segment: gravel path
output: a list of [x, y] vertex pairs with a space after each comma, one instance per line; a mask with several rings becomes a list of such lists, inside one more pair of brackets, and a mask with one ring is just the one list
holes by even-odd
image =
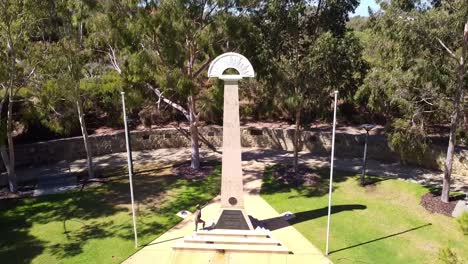
[[[441, 186], [443, 173], [415, 167], [404, 166], [398, 163], [384, 163], [373, 160], [369, 160], [367, 166], [367, 174], [397, 178], [415, 182], [431, 187], [437, 187]], [[134, 163], [165, 162], [169, 163], [190, 160], [190, 149], [185, 148], [181, 149], [162, 149], [143, 151], [133, 151]], [[264, 163], [265, 165], [278, 163], [291, 162], [293, 157], [292, 152], [267, 149], [244, 148], [243, 151], [243, 156], [242, 160], [246, 162], [253, 161]], [[111, 166], [125, 166], [127, 162], [126, 159], [126, 153], [114, 153], [94, 158], [94, 162], [97, 169], [100, 169]], [[362, 161], [360, 158], [352, 159], [336, 158], [335, 163], [335, 169], [345, 171], [360, 173]], [[329, 157], [318, 156], [307, 153], [300, 153], [300, 161], [315, 167], [329, 167]], [[468, 177], [453, 175], [452, 190], [468, 192]], [[24, 170], [18, 170], [18, 174], [35, 174], [48, 175], [44, 178], [49, 178], [55, 172], [47, 167]], [[69, 171], [74, 172], [82, 171], [86, 169], [86, 159], [72, 161], [66, 166]], [[200, 153], [201, 159], [220, 159], [221, 154], [207, 149], [201, 149]]]

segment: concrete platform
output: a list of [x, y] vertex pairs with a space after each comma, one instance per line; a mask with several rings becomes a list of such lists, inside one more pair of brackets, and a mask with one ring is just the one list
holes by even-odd
[[[184, 237], [193, 233], [194, 223], [192, 217], [189, 217], [132, 256], [123, 263], [129, 264], [144, 263], [184, 263], [203, 264], [208, 263], [231, 264], [237, 263], [242, 264], [254, 263], [255, 264], [265, 264], [276, 263], [281, 264], [302, 263], [319, 263], [328, 264], [332, 262], [327, 258], [292, 226], [286, 225], [282, 228], [272, 231], [272, 236], [275, 240], [281, 241], [293, 254], [257, 253], [259, 252], [214, 251], [198, 250], [194, 249], [186, 250], [173, 250], [172, 246], [179, 241], [182, 241]], [[255, 212], [254, 217], [260, 219], [267, 219], [280, 216], [270, 205], [259, 196], [255, 195], [245, 195], [246, 212]], [[205, 219], [209, 221], [210, 217], [216, 217], [220, 208], [219, 197], [217, 202], [211, 204], [204, 208], [203, 214]]]

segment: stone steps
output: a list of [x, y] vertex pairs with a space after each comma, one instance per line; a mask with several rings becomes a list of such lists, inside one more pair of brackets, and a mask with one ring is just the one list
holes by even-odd
[[240, 237], [249, 236], [268, 237], [272, 234], [271, 233], [270, 231], [265, 229], [247, 230], [240, 230], [220, 229], [215, 229], [211, 230], [201, 230], [196, 232], [196, 234], [201, 236], [205, 235], [214, 236], [242, 236]]
[[186, 242], [195, 243], [217, 243], [234, 244], [238, 243], [247, 244], [254, 244], [271, 245], [275, 245], [282, 244], [277, 240], [272, 238], [254, 237], [236, 237], [232, 236], [228, 237], [210, 236], [195, 236], [191, 237], [187, 237], [183, 240]]
[[268, 245], [255, 245], [235, 244], [221, 243], [211, 244], [189, 243], [186, 242], [181, 245], [177, 244], [173, 246], [174, 249], [178, 249], [205, 250], [220, 250], [224, 251], [247, 252], [257, 252], [274, 253], [289, 254], [290, 252], [288, 248], [282, 245], [278, 246]]
[[225, 230], [215, 229], [213, 230], [203, 230], [196, 232], [190, 236], [187, 236], [182, 240], [173, 245], [173, 249], [178, 250], [212, 250], [221, 251], [244, 252], [264, 252], [284, 254], [289, 254], [290, 250], [280, 242], [272, 237], [269, 231], [263, 230]]

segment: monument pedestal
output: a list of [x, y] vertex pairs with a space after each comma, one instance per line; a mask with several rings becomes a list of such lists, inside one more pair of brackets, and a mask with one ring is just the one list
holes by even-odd
[[214, 228], [215, 229], [240, 230], [253, 230], [252, 224], [249, 218], [244, 209], [223, 209]]

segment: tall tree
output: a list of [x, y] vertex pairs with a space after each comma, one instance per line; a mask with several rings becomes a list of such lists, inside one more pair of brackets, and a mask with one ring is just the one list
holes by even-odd
[[449, 122], [449, 139], [444, 169], [443, 189], [441, 200], [448, 203], [453, 159], [456, 137], [464, 102], [463, 94], [466, 89], [466, 19], [468, 15], [468, 5], [462, 0], [456, 1], [443, 1], [434, 7], [416, 3], [411, 6], [402, 6], [395, 2], [382, 4], [383, 12], [370, 19], [373, 36], [372, 51], [374, 55], [372, 59], [372, 69], [356, 95], [357, 100], [364, 100], [371, 109], [385, 114], [390, 124], [389, 138], [391, 146], [400, 152], [403, 161], [424, 155], [427, 145], [427, 134], [431, 125]]
[[[0, 87], [3, 93], [0, 102], [0, 127], [1, 131], [0, 144], [0, 153], [8, 175], [9, 188], [11, 192], [17, 192], [17, 184], [15, 166], [15, 158], [13, 134], [15, 129], [13, 107], [15, 100], [20, 89], [28, 85], [35, 74], [36, 67], [40, 60], [40, 56], [41, 52], [37, 52], [37, 48], [34, 42], [41, 37], [39, 28], [47, 21], [45, 14], [42, 10], [48, 7], [49, 1], [25, 1], [21, 0], [17, 1], [1, 0], [0, 3]], [[6, 104], [7, 109], [6, 112], [6, 118], [3, 117], [3, 108]]]
[[201, 108], [198, 103], [203, 99], [199, 96], [212, 85], [207, 81], [204, 73], [212, 59], [223, 52], [227, 41], [224, 31], [224, 19], [234, 5], [236, 1], [220, 1], [202, 0], [198, 1], [174, 0], [175, 1], [148, 2], [143, 5], [140, 11], [140, 22], [141, 36], [140, 49], [129, 65], [128, 75], [134, 80], [149, 87], [159, 99], [157, 103], [163, 102], [181, 113], [189, 123], [189, 130], [191, 145], [191, 168], [196, 169], [200, 168], [199, 147], [199, 134], [198, 127]]
[[[55, 24], [53, 30], [56, 39], [46, 41], [49, 49], [47, 61], [42, 69], [43, 75], [44, 91], [57, 98], [55, 101], [65, 101], [69, 103], [61, 106], [74, 107], [79, 124], [85, 149], [87, 169], [89, 178], [94, 178], [93, 157], [93, 153], [89, 139], [86, 122], [84, 106], [83, 102], [84, 98], [83, 88], [84, 82], [96, 76], [99, 69], [99, 62], [87, 45], [87, 23], [90, 16], [96, 7], [97, 2], [92, 0], [86, 1], [71, 1], [54, 2], [52, 10], [56, 18], [59, 22]], [[50, 105], [51, 109], [56, 112], [54, 105]], [[48, 102], [52, 102], [51, 98], [46, 98]]]
[[365, 65], [361, 57], [361, 48], [358, 41], [351, 32], [347, 32], [346, 25], [348, 18], [348, 13], [354, 10], [358, 4], [356, 0], [340, 1], [329, 0], [309, 1], [290, 0], [292, 1], [262, 1], [255, 10], [254, 23], [259, 29], [260, 33], [258, 39], [259, 46], [258, 64], [262, 65], [259, 70], [259, 76], [264, 79], [273, 87], [277, 87], [277, 104], [282, 105], [289, 111], [295, 123], [294, 144], [294, 170], [297, 174], [301, 121], [304, 109], [310, 112], [318, 112], [329, 105], [330, 100], [329, 95], [332, 90], [337, 89], [349, 98], [357, 88], [364, 75]]
[[[455, 21], [452, 21], [454, 28], [458, 29], [459, 36], [455, 37], [450, 49], [441, 39], [438, 39], [439, 43], [446, 50], [448, 58], [453, 59], [454, 67], [454, 71], [451, 77], [455, 80], [452, 94], [453, 102], [453, 107], [450, 119], [450, 126], [449, 139], [446, 157], [444, 164], [444, 173], [443, 186], [441, 196], [441, 201], [448, 203], [450, 196], [450, 187], [453, 161], [456, 143], [457, 131], [461, 118], [461, 114], [465, 100], [464, 96], [467, 85], [466, 77], [468, 73], [467, 65], [468, 35], [468, 5], [465, 1], [460, 1], [460, 6], [455, 6], [455, 8], [463, 10], [455, 19]], [[441, 14], [447, 18], [447, 13]], [[451, 50], [454, 49], [457, 53]], [[464, 26], [462, 26], [464, 21]]]

